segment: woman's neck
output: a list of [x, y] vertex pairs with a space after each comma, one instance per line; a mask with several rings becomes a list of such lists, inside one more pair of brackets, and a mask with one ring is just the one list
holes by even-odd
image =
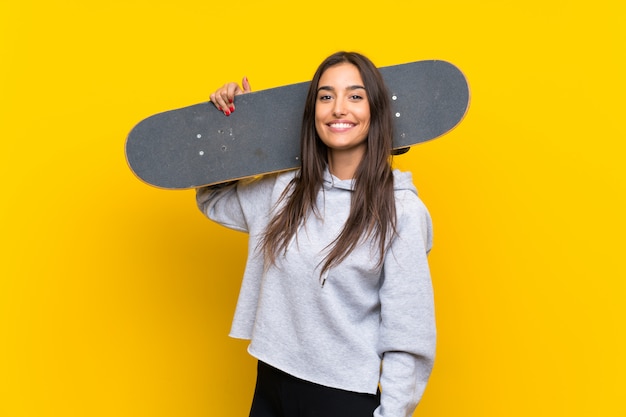
[[341, 180], [353, 179], [355, 177], [356, 171], [364, 155], [365, 149], [361, 148], [362, 149], [355, 149], [343, 151], [337, 150], [328, 150], [328, 165], [330, 173]]

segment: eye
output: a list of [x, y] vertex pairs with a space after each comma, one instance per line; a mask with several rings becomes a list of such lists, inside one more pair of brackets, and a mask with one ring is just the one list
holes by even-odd
[[363, 96], [356, 94], [349, 96], [350, 100], [357, 101], [363, 100], [364, 98]]
[[328, 101], [332, 99], [333, 98], [329, 95], [320, 95], [318, 98], [318, 100], [323, 101]]

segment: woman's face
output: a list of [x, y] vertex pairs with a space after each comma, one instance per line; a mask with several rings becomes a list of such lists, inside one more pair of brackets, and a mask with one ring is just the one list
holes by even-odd
[[366, 146], [366, 139], [370, 124], [370, 109], [366, 90], [357, 66], [347, 63], [343, 63], [328, 68], [319, 79], [315, 109], [315, 125], [318, 135], [326, 146], [332, 151], [345, 151], [356, 152], [362, 155]]

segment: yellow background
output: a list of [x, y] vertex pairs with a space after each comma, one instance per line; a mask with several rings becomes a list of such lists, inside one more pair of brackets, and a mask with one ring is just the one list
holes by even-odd
[[434, 58], [452, 61], [466, 73], [472, 88], [472, 106], [464, 122], [448, 136], [419, 146], [395, 161], [400, 168], [412, 170], [421, 195], [435, 217], [435, 247], [431, 255], [439, 331], [438, 355], [432, 378], [416, 416], [625, 416], [626, 354], [625, 182], [626, 14], [623, 1], [474, 1], [317, 2], [111, 0], [107, 2], [2, 0], [0, 4], [0, 177], [1, 185], [0, 318], [0, 416], [246, 416], [254, 381], [254, 362], [245, 351], [246, 343], [227, 338], [245, 255], [245, 236], [213, 225], [196, 210], [193, 192], [162, 191], [142, 184], [127, 169], [123, 152], [124, 139], [135, 123], [154, 113], [207, 100], [209, 93], [226, 81], [248, 76], [256, 90], [307, 80], [323, 57], [339, 49], [362, 51], [381, 66]]

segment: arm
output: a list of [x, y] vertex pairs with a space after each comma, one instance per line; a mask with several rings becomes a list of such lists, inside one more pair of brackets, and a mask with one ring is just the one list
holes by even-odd
[[[246, 232], [247, 228], [242, 207], [239, 203], [236, 190], [238, 181], [232, 181], [227, 183], [204, 187], [196, 189], [196, 199], [198, 207], [207, 217], [227, 227], [237, 230]], [[233, 82], [227, 83], [210, 95], [211, 102], [228, 117], [235, 110], [234, 103], [234, 96], [251, 92], [251, 87], [247, 77], [243, 77], [242, 87]]]
[[408, 201], [403, 201], [402, 215], [398, 219], [398, 234], [395, 238], [385, 259], [383, 283], [380, 290], [381, 310], [381, 330], [379, 344], [379, 351], [383, 358], [381, 378], [381, 406], [374, 412], [374, 417], [410, 417], [421, 398], [432, 369], [435, 353], [436, 331], [435, 327], [433, 293], [427, 256], [431, 243], [431, 224], [429, 215], [420, 200], [416, 197]]
[[196, 200], [199, 210], [210, 219], [226, 227], [243, 232], [247, 232], [247, 225], [241, 204], [237, 194], [237, 190], [238, 180], [233, 182], [198, 188], [196, 190]]
[[[226, 227], [239, 231], [249, 233], [263, 228], [270, 213], [278, 191], [274, 190], [279, 175], [270, 174], [260, 177], [200, 188], [196, 189], [196, 198], [199, 209], [210, 219]], [[290, 180], [283, 175], [283, 182]]]

